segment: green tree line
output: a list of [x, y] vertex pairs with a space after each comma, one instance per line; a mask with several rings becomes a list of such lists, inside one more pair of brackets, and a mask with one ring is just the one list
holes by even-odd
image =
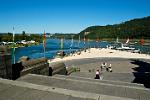
[[[22, 33], [23, 34], [15, 34], [15, 42], [23, 40], [30, 41], [30, 40], [34, 40], [38, 42], [42, 42], [43, 37], [42, 39], [43, 36], [39, 34], [26, 34], [24, 30]], [[1, 33], [0, 36], [0, 42], [4, 41], [7, 42], [12, 42], [13, 40], [13, 34], [11, 33]]]
[[93, 26], [89, 27], [82, 31], [77, 35], [80, 35], [82, 39], [83, 38], [84, 38], [86, 32], [88, 32], [88, 34], [86, 34], [86, 37], [90, 38], [88, 39], [107, 38], [114, 38], [118, 37], [123, 39], [126, 38], [132, 38], [137, 39], [143, 37], [149, 39], [150, 39], [150, 16], [146, 17], [137, 19], [135, 19], [128, 21], [118, 24], [111, 25], [101, 26]]

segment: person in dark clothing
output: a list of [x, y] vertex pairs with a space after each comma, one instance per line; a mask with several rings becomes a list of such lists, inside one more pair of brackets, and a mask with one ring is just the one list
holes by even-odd
[[100, 73], [98, 69], [96, 72], [95, 80], [96, 79], [100, 79]]

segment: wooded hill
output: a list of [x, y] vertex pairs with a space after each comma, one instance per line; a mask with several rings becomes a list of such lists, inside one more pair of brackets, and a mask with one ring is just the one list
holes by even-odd
[[150, 16], [147, 17], [135, 19], [128, 21], [118, 24], [111, 25], [101, 26], [93, 26], [89, 27], [82, 31], [77, 35], [80, 35], [82, 39], [83, 38], [86, 32], [86, 37], [90, 39], [105, 38], [117, 38], [115, 37], [124, 38], [122, 39], [127, 38], [131, 38], [135, 39], [143, 37], [149, 39], [150, 39]]

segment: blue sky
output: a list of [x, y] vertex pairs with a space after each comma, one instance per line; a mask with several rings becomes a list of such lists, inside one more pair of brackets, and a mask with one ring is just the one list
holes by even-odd
[[28, 33], [40, 33], [44, 31], [44, 29], [48, 32], [54, 33], [57, 32], [73, 33], [77, 33], [81, 31], [87, 27], [95, 25], [103, 25], [121, 23], [121, 22], [135, 18], [139, 18], [147, 16], [150, 16], [150, 0], [0, 0], [0, 32], [12, 32], [13, 27], [14, 25], [16, 33], [22, 33], [20, 32], [25, 31]]

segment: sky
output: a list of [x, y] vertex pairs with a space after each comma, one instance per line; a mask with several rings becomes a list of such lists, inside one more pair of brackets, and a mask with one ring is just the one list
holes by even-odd
[[150, 16], [150, 0], [0, 0], [0, 33], [5, 32], [11, 32], [13, 31], [13, 27], [15, 27], [15, 32], [20, 33], [24, 31], [27, 33], [39, 33], [44, 32], [44, 30], [48, 33], [78, 33], [86, 28], [90, 26], [99, 25], [107, 25], [116, 24], [129, 20], [136, 18], [140, 18], [148, 16]]

